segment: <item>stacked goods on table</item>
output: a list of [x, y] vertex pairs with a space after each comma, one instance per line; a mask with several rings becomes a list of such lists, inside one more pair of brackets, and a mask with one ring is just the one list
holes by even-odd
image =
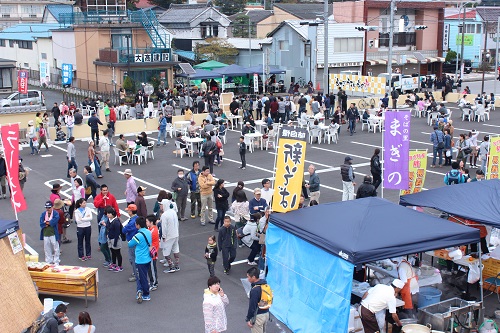
[[[483, 280], [485, 280], [492, 277], [496, 277], [500, 272], [500, 260], [493, 258], [488, 258], [482, 262], [484, 266], [483, 269], [482, 273], [483, 277]], [[483, 285], [483, 288], [486, 289], [490, 288], [490, 284], [485, 282]], [[494, 288], [491, 289], [494, 290]]]
[[27, 266], [29, 271], [37, 271], [41, 272], [50, 267], [50, 266], [48, 263], [44, 262], [26, 262]]

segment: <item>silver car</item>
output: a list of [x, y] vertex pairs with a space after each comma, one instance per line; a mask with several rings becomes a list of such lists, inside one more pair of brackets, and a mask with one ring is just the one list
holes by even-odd
[[38, 90], [28, 90], [28, 94], [20, 94], [19, 92], [15, 92], [5, 98], [0, 100], [0, 107], [6, 107], [24, 105], [39, 105], [37, 104], [45, 105], [45, 98], [42, 92]]

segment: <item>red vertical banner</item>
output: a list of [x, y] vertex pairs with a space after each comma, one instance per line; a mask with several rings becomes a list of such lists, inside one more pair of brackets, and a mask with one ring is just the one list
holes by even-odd
[[19, 182], [19, 124], [3, 125], [0, 130], [7, 168], [7, 175], [11, 196], [11, 203], [16, 213], [28, 209]]
[[18, 92], [23, 94], [27, 94], [28, 90], [28, 71], [24, 70], [19, 70], [18, 73]]

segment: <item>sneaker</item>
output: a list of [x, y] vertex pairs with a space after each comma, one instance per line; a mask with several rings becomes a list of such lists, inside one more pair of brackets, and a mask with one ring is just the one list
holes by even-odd
[[84, 256], [80, 258], [79, 258], [82, 262], [86, 261], [86, 257]]
[[154, 286], [150, 286], [149, 290], [152, 291], [154, 291], [158, 289], [158, 286], [156, 285], [152, 285]]
[[131, 282], [135, 282], [136, 280], [136, 278], [135, 277], [132, 277], [128, 278], [128, 281]]
[[159, 262], [161, 263], [165, 263], [166, 261], [166, 259], [160, 259]]
[[170, 267], [169, 269], [162, 271], [165, 273], [175, 273], [176, 271], [174, 267]]
[[224, 270], [224, 274], [228, 275], [229, 273], [229, 271], [225, 269]]
[[195, 219], [197, 217], [195, 215], [191, 215], [191, 219]]
[[205, 222], [201, 222], [201, 225], [204, 226], [207, 224]]
[[138, 291], [136, 295], [136, 299], [138, 304], [141, 304], [143, 300], [142, 291]]
[[107, 172], [111, 172], [111, 171], [108, 167], [106, 170]]
[[183, 217], [182, 216], [181, 221], [185, 221], [189, 219], [185, 217]]
[[243, 244], [238, 245], [239, 248], [242, 248], [243, 246]]
[[244, 167], [240, 168], [243, 170], [246, 170], [246, 168]]
[[251, 262], [247, 260], [247, 264], [251, 266], [256, 266], [257, 264], [255, 261]]
[[3, 197], [3, 199], [6, 199], [6, 194], [4, 194]]
[[88, 256], [87, 255], [86, 260], [90, 260], [93, 258], [90, 256]]
[[166, 267], [170, 267], [168, 263], [164, 263], [163, 266]]
[[215, 221], [209, 221], [210, 224], [215, 224]]
[[115, 266], [115, 272], [122, 272], [123, 271], [123, 267], [121, 266]]
[[109, 267], [111, 264], [110, 263], [106, 261], [106, 262], [103, 263], [104, 268], [105, 267]]
[[117, 266], [114, 264], [110, 264], [108, 267], [108, 271], [114, 271]]
[[142, 299], [144, 301], [150, 301], [151, 299], [149, 295], [147, 296], [143, 296]]
[[178, 266], [173, 267], [175, 268], [175, 271], [180, 271], [180, 267]]

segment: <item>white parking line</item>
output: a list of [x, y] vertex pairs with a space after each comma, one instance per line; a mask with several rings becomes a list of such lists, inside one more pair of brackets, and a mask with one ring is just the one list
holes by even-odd
[[369, 160], [372, 158], [369, 158], [362, 156], [352, 154], [338, 151], [324, 148], [318, 147], [310, 147], [311, 149], [315, 149], [325, 151], [332, 153], [342, 154], [342, 155], [354, 157], [367, 160]]

